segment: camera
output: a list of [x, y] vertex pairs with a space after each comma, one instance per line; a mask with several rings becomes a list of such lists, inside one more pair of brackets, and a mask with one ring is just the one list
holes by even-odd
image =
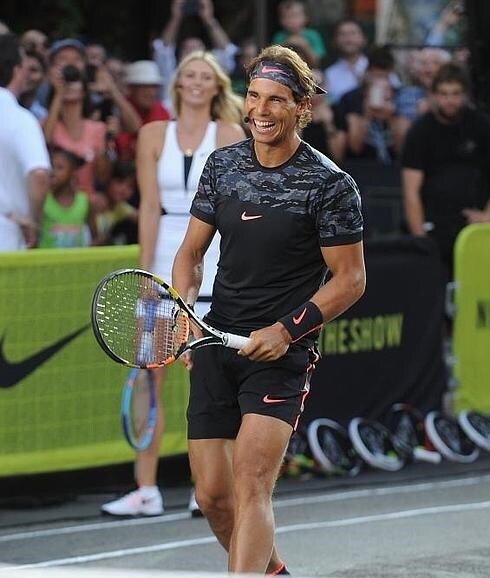
[[65, 82], [75, 82], [80, 81], [82, 77], [81, 74], [80, 70], [76, 67], [72, 65], [66, 65], [62, 70], [62, 75]]
[[87, 64], [86, 69], [86, 78], [89, 84], [90, 83], [94, 83], [96, 80], [97, 70], [97, 66], [91, 64]]
[[198, 14], [200, 6], [199, 4], [199, 0], [185, 0], [182, 6], [182, 14], [188, 16], [194, 15]]

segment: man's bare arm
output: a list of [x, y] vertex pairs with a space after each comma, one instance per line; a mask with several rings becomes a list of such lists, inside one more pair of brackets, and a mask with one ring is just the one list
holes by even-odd
[[[333, 277], [315, 293], [309, 301], [318, 308], [317, 313], [320, 317], [320, 324], [333, 320], [355, 303], [362, 295], [365, 289], [366, 277], [362, 241], [354, 244], [322, 248], [322, 255]], [[251, 343], [240, 350], [240, 354], [256, 361], [271, 361], [284, 355], [292, 341], [292, 337], [282, 322], [278, 320], [275, 324], [251, 333]]]
[[401, 175], [405, 215], [408, 227], [411, 234], [419, 236], [423, 236], [427, 233], [424, 228], [425, 216], [421, 196], [421, 192], [424, 176], [423, 171], [417, 169], [403, 168]]
[[191, 216], [185, 237], [175, 257], [172, 270], [172, 284], [185, 301], [193, 305], [197, 299], [202, 280], [203, 266], [202, 266], [204, 255], [209, 246], [215, 233], [214, 227], [192, 216]]

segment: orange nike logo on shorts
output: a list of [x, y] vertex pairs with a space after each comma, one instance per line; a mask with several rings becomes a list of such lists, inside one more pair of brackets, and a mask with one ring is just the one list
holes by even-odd
[[286, 399], [272, 398], [269, 397], [269, 394], [266, 394], [262, 399], [263, 402], [267, 404], [281, 403], [287, 401]]
[[263, 215], [248, 215], [247, 216], [246, 211], [244, 211], [241, 216], [241, 220], [244, 221], [253, 220], [258, 219], [263, 217]]
[[299, 316], [295, 317], [293, 316], [292, 320], [295, 325], [299, 325], [303, 319], [305, 315], [307, 310], [306, 307], [305, 307], [301, 314]]

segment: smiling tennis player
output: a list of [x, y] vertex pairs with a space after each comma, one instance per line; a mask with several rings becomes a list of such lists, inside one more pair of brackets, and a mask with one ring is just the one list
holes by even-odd
[[192, 215], [185, 238], [173, 263], [173, 286], [191, 302], [199, 290], [198, 266], [217, 229], [221, 236], [219, 267], [213, 289], [211, 310], [205, 319], [213, 327], [251, 337], [251, 342], [238, 352], [219, 346], [194, 351], [188, 418], [189, 453], [198, 503], [221, 544], [229, 553], [229, 572], [289, 574], [274, 546], [274, 520], [271, 497], [278, 472], [290, 437], [298, 423], [309, 388], [310, 375], [318, 358], [313, 347], [322, 324], [338, 316], [362, 296], [365, 284], [360, 199], [355, 181], [319, 152], [301, 140], [297, 131], [310, 121], [311, 96], [318, 90], [309, 67], [296, 53], [282, 46], [267, 47], [250, 65], [245, 112], [253, 138], [212, 152], [205, 166], [191, 210]]

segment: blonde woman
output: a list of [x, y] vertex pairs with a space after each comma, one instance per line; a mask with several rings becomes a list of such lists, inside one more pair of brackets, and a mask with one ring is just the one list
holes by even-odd
[[[178, 67], [170, 89], [176, 120], [151, 122], [141, 128], [138, 139], [136, 165], [141, 198], [139, 212], [140, 267], [154, 272], [166, 280], [171, 280], [171, 272], [174, 256], [183, 239], [188, 224], [190, 208], [206, 158], [216, 149], [242, 140], [245, 136], [240, 124], [242, 115], [241, 99], [232, 93], [230, 80], [210, 53], [198, 51], [190, 54], [182, 60]], [[102, 506], [102, 511], [115, 516], [138, 515], [160, 515], [163, 511], [163, 499], [157, 484], [157, 472], [159, 449], [164, 427], [163, 409], [160, 404], [154, 438], [148, 449], [137, 454], [135, 468], [137, 489], [119, 499]], [[206, 255], [201, 293], [210, 296], [214, 279], [219, 251], [219, 239], [215, 238]], [[155, 377], [160, 389], [163, 381], [163, 370], [158, 370]]]

